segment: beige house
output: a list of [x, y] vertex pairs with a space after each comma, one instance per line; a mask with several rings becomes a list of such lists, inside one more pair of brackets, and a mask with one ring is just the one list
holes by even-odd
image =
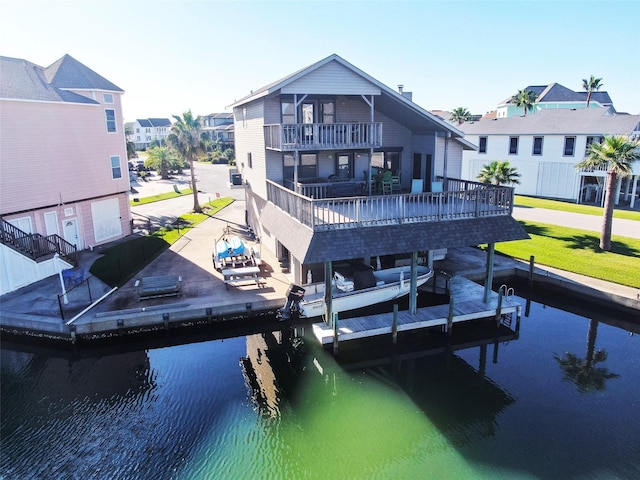
[[76, 251], [121, 238], [131, 232], [128, 193], [130, 188], [127, 170], [127, 160], [121, 101], [123, 90], [70, 56], [66, 55], [47, 67], [41, 67], [23, 59], [0, 57], [0, 208], [2, 241], [0, 245], [0, 293], [11, 291], [58, 272], [53, 257], [56, 252], [63, 258], [65, 267], [73, 266]]

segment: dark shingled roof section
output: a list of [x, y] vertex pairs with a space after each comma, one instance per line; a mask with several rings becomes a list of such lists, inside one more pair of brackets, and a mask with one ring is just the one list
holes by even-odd
[[88, 89], [92, 90], [96, 89], [123, 92], [123, 90], [66, 53], [62, 58], [43, 70], [48, 81], [53, 87], [60, 88], [83, 89]]
[[262, 213], [260, 220], [264, 227], [278, 236], [279, 240], [293, 255], [304, 263], [319, 263], [331, 260], [335, 261], [372, 256], [459, 247], [526, 239], [530, 238], [517, 221], [510, 216], [503, 216], [435, 222], [339, 229], [317, 232], [313, 233], [311, 229], [302, 225], [273, 205], [268, 203]]

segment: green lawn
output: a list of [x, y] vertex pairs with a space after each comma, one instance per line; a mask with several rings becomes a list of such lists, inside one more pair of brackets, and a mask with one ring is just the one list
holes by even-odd
[[[522, 206], [564, 211], [576, 213], [586, 214], [599, 216], [603, 216], [603, 208], [587, 205], [577, 204], [572, 202], [568, 202], [544, 199], [519, 195], [515, 195], [515, 206]], [[637, 220], [640, 221], [640, 212], [634, 211], [614, 209], [614, 218]]]
[[231, 197], [224, 197], [202, 205], [203, 213], [190, 213], [180, 216], [173, 226], [163, 228], [153, 234], [143, 237], [136, 237], [124, 242], [119, 243], [104, 251], [104, 255], [97, 259], [90, 268], [90, 272], [111, 287], [124, 285], [127, 281], [135, 276], [138, 272], [190, 230], [234, 201]]
[[192, 194], [192, 189], [188, 188], [178, 193], [174, 191], [155, 195], [153, 196], [138, 198], [135, 200], [131, 200], [130, 203], [131, 206], [140, 205], [155, 202], [168, 199], [179, 197]]
[[532, 239], [500, 243], [496, 245], [496, 252], [527, 261], [533, 254], [536, 264], [549, 266], [571, 272], [637, 288], [640, 288], [640, 239], [612, 235], [612, 250], [608, 252], [599, 251], [599, 233], [547, 224], [536, 224], [520, 221], [520, 222]]

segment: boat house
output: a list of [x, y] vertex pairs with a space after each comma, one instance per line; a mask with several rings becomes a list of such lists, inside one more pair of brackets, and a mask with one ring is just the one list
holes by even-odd
[[485, 244], [529, 238], [512, 216], [513, 188], [506, 186], [494, 186], [461, 179], [463, 151], [476, 149], [456, 128], [414, 103], [406, 92], [391, 89], [335, 54], [257, 90], [233, 104], [237, 167], [246, 187], [246, 221], [260, 239], [262, 246], [271, 250], [289, 271], [294, 282], [301, 284], [325, 280], [332, 263], [354, 259], [391, 264], [432, 264], [437, 255], [444, 255], [447, 248]]

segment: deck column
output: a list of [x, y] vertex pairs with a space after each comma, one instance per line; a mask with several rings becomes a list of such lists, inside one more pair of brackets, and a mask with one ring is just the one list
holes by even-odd
[[485, 280], [484, 302], [488, 303], [490, 299], [492, 283], [493, 281], [493, 267], [494, 261], [495, 243], [489, 243], [487, 253], [487, 260]]
[[328, 261], [324, 263], [325, 285], [325, 321], [330, 325], [333, 319], [332, 302], [332, 261]]
[[411, 270], [410, 289], [409, 308], [410, 314], [415, 315], [417, 312], [417, 274], [418, 252], [414, 251], [411, 256]]

